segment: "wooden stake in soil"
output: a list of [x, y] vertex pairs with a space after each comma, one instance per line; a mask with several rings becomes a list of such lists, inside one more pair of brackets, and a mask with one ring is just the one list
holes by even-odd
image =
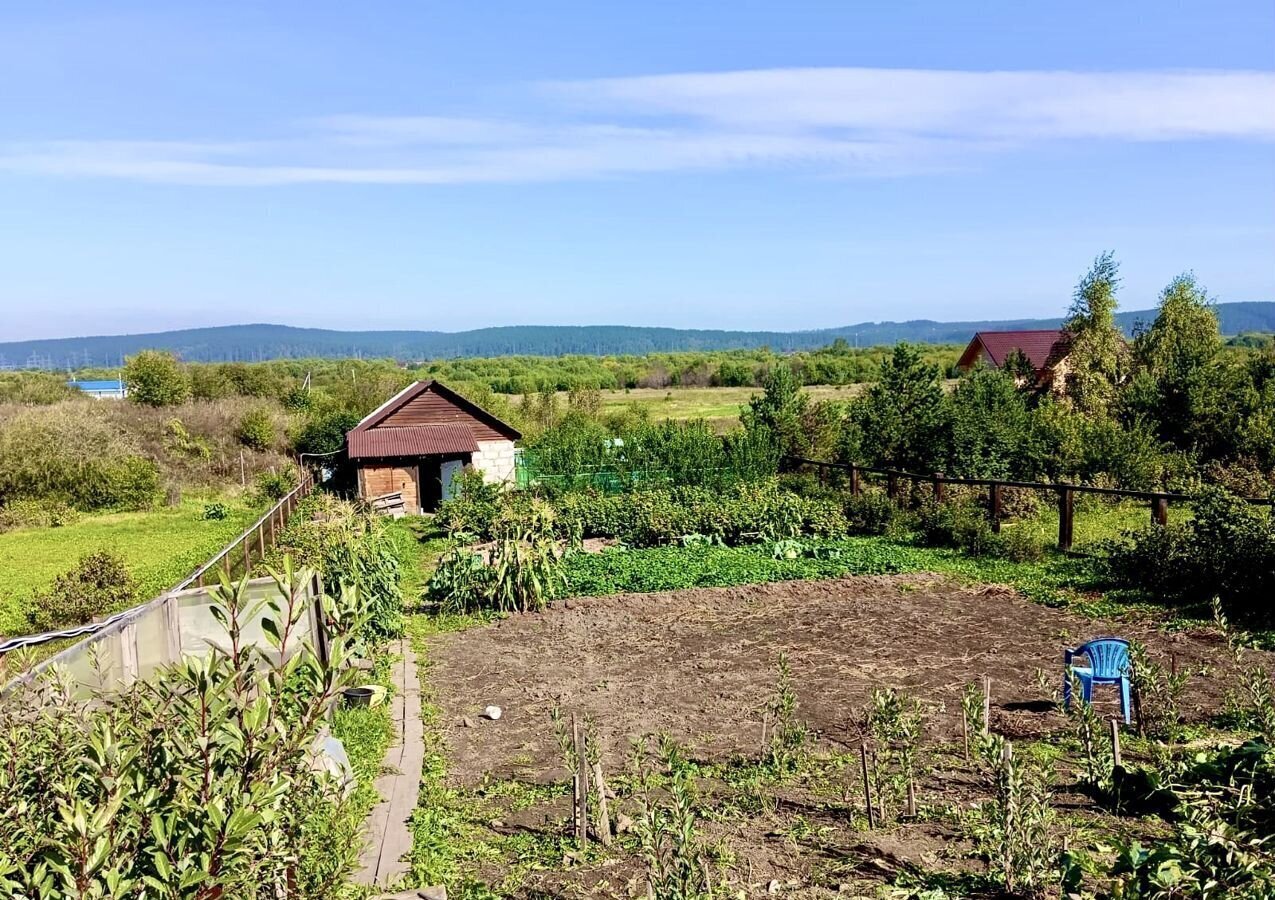
[[968, 716], [963, 713], [962, 718], [963, 744], [964, 746], [964, 758], [967, 765], [970, 761], [970, 750], [969, 725]]
[[990, 698], [991, 690], [991, 681], [990, 676], [984, 676], [983, 732], [984, 736], [990, 734], [990, 708], [991, 702]]
[[907, 816], [915, 818], [917, 814], [917, 804], [916, 799], [915, 782], [910, 776], [907, 785]]
[[579, 846], [583, 849], [587, 843], [588, 831], [588, 817], [587, 812], [589, 779], [583, 739], [577, 716], [572, 713], [572, 737], [577, 769], [573, 779], [575, 787], [574, 796], [574, 813], [575, 835]]
[[607, 794], [601, 762], [599, 761], [592, 764], [592, 771], [597, 799], [597, 816], [596, 833], [598, 838], [604, 846], [610, 846], [612, 842], [612, 835], [609, 817]]
[[1119, 719], [1113, 718], [1110, 721], [1110, 732], [1112, 749], [1113, 767], [1118, 768], [1122, 767], [1121, 751], [1119, 729]]
[[871, 794], [868, 759], [868, 748], [866, 743], [861, 744], [861, 757], [862, 773], [864, 789], [865, 806], [870, 830], [875, 828], [875, 817]]

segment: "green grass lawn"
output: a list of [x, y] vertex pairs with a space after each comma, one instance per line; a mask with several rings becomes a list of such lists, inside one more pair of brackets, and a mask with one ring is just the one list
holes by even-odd
[[204, 500], [188, 499], [178, 507], [88, 516], [68, 526], [16, 530], [0, 534], [0, 634], [17, 635], [25, 632], [23, 612], [31, 597], [48, 587], [56, 576], [72, 568], [82, 555], [105, 549], [120, 553], [138, 583], [138, 599], [147, 599], [172, 586], [237, 535], [260, 515], [262, 511], [231, 502], [229, 518], [219, 520], [203, 520]]

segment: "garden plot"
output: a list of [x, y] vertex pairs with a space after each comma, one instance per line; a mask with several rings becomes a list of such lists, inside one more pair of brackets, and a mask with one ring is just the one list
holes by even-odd
[[[569, 797], [547, 787], [568, 781], [551, 718], [554, 706], [593, 720], [606, 770], [622, 782], [633, 738], [666, 732], [701, 766], [700, 791], [705, 803], [704, 837], [719, 847], [723, 870], [737, 889], [818, 895], [825, 890], [866, 889], [910, 871], [980, 873], [958, 813], [986, 795], [963, 758], [961, 696], [966, 685], [990, 676], [992, 730], [1016, 740], [1019, 752], [1047, 757], [1069, 734], [1067, 719], [1052, 708], [1050, 693], [1061, 687], [1063, 649], [1107, 633], [1143, 640], [1156, 657], [1196, 671], [1182, 705], [1188, 721], [1202, 721], [1222, 709], [1227, 656], [1222, 640], [1210, 632], [1168, 634], [1147, 626], [1105, 622], [1034, 604], [1002, 586], [969, 587], [930, 575], [849, 578], [570, 600], [551, 609], [430, 638], [428, 684], [437, 705], [450, 783], [483, 806], [478, 816], [495, 834], [553, 841], [568, 833]], [[858, 752], [864, 706], [877, 687], [895, 687], [923, 701], [927, 714], [918, 782], [921, 816], [872, 831], [865, 828]], [[810, 729], [809, 757], [792, 776], [768, 779], [757, 762], [764, 752], [762, 709], [774, 694], [781, 652], [786, 656], [799, 705], [795, 719]], [[567, 883], [608, 896], [646, 890], [637, 856], [615, 849], [569, 871], [516, 877], [522, 889], [557, 889]], [[1116, 820], [1074, 789], [1074, 765], [1062, 762], [1054, 805], [1075, 842], [1114, 827], [1126, 832], [1153, 834], [1159, 820]], [[478, 868], [485, 881], [499, 882], [508, 874], [490, 860]], [[1110, 716], [1117, 710], [1113, 692], [1100, 696], [1099, 712]], [[497, 722], [481, 717], [488, 704], [503, 708]], [[1049, 687], [1038, 687], [1038, 669], [1043, 671]]]

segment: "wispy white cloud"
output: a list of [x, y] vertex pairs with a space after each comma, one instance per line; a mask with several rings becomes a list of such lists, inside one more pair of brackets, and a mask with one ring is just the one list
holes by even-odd
[[673, 115], [729, 127], [760, 127], [803, 130], [836, 129], [921, 136], [943, 135], [974, 140], [1028, 140], [1091, 138], [1144, 141], [1202, 138], [1275, 139], [1275, 71], [1220, 71], [1082, 73], [1061, 71], [982, 72], [898, 69], [814, 68], [679, 74], [548, 84], [544, 89], [585, 109]]
[[668, 172], [797, 166], [841, 175], [893, 176], [976, 164], [989, 156], [1059, 141], [1275, 140], [1275, 73], [1246, 71], [1080, 73], [1068, 72], [978, 72], [837, 68], [696, 73], [552, 83], [531, 87], [520, 115], [468, 117], [338, 115], [295, 123], [272, 140], [198, 142], [63, 140], [0, 145], [0, 171], [29, 175], [109, 178], [198, 185], [257, 186], [315, 183], [386, 184], [446, 184], [557, 181]]

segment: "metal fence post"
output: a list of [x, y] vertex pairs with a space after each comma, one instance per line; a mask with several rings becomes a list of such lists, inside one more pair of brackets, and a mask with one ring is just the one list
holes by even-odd
[[852, 496], [859, 496], [861, 492], [860, 474], [857, 466], [852, 463], [849, 467], [850, 483], [850, 489]]
[[887, 475], [887, 495], [889, 499], [896, 500], [898, 495], [898, 477], [892, 472]]
[[936, 504], [943, 504], [945, 497], [945, 488], [944, 473], [940, 472], [934, 472], [932, 479], [933, 491]]
[[1001, 529], [1002, 512], [1003, 508], [1002, 485], [996, 483], [990, 484], [989, 497], [989, 501], [991, 525], [993, 532], [999, 533]]
[[1168, 523], [1168, 499], [1164, 497], [1157, 497], [1153, 499], [1151, 506], [1151, 517], [1153, 525], [1166, 526]]

